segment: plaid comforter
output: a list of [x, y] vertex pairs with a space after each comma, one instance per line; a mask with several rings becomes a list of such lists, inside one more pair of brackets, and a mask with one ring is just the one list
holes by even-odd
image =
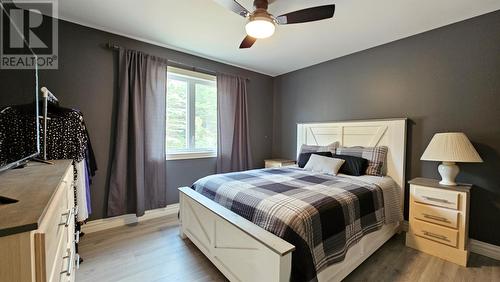
[[381, 228], [384, 223], [384, 203], [382, 189], [376, 185], [362, 184], [345, 177], [334, 176], [307, 171], [297, 168], [272, 168], [208, 176], [195, 182], [192, 188], [205, 196], [294, 245], [296, 249], [292, 255], [292, 281], [316, 281], [316, 274], [331, 264], [342, 261], [345, 257], [347, 250], [365, 235]]

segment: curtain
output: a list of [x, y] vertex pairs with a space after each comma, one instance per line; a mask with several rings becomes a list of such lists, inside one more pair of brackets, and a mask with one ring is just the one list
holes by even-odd
[[246, 79], [224, 74], [217, 74], [218, 110], [218, 145], [217, 172], [220, 173], [245, 170], [251, 168], [252, 164], [249, 135], [247, 99]]
[[166, 206], [166, 156], [165, 152], [166, 116], [166, 82], [167, 60], [151, 56], [137, 51], [120, 48], [118, 65], [119, 75], [117, 110], [117, 115], [115, 127], [116, 133], [110, 174], [107, 216], [115, 216], [134, 212], [137, 216], [143, 215], [145, 211]]

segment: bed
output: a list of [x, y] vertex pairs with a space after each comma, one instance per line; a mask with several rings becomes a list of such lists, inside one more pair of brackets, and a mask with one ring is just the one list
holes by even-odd
[[[343, 146], [388, 146], [387, 160], [384, 169], [386, 177], [354, 177], [343, 175], [334, 177], [305, 171], [298, 168], [264, 169], [209, 177], [198, 180], [193, 187], [180, 187], [180, 204], [181, 236], [189, 238], [230, 281], [307, 281], [316, 279], [320, 281], [340, 281], [396, 233], [400, 230], [405, 164], [406, 134], [406, 119], [379, 120], [297, 124], [297, 149], [303, 144], [324, 145], [337, 141]], [[310, 218], [303, 216], [305, 210], [290, 216], [268, 203], [275, 198], [283, 198], [282, 193], [287, 194], [287, 202], [307, 202], [312, 206], [316, 206], [317, 192], [332, 193], [329, 197], [336, 198], [334, 190], [348, 190], [357, 197], [345, 200], [341, 197], [334, 200], [347, 203], [370, 197], [370, 209], [363, 204], [362, 218], [345, 221], [345, 234], [350, 234], [317, 245], [318, 235], [312, 227], [319, 217], [316, 211], [322, 208], [309, 209]], [[326, 228], [324, 219], [320, 230], [339, 229], [339, 223]], [[236, 190], [244, 191], [244, 196], [237, 200], [232, 192]], [[295, 231], [290, 236], [288, 225], [293, 225]], [[311, 258], [307, 258], [305, 249], [311, 250]], [[336, 213], [322, 213], [323, 218], [327, 215], [334, 217]], [[273, 216], [267, 218], [264, 214], [274, 212]], [[338, 246], [339, 238], [344, 242]], [[301, 196], [306, 191], [307, 197]]]

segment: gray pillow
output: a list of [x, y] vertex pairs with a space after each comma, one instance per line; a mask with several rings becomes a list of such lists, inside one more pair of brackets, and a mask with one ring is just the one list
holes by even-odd
[[340, 147], [339, 146], [339, 142], [334, 142], [330, 144], [325, 146], [314, 145], [310, 145], [302, 144], [299, 154], [303, 153], [322, 152], [330, 152], [333, 154], [335, 154], [336, 148]]

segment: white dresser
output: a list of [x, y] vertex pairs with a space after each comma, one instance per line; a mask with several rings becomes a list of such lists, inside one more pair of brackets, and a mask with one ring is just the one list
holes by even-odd
[[61, 160], [52, 165], [37, 163], [29, 163], [27, 167], [8, 171], [0, 175], [0, 196], [17, 200], [17, 202], [0, 204], [0, 258], [0, 281], [75, 281], [75, 272], [79, 259], [75, 251], [75, 242], [78, 236], [75, 232], [74, 223], [75, 213], [73, 181], [73, 167], [70, 160]]

